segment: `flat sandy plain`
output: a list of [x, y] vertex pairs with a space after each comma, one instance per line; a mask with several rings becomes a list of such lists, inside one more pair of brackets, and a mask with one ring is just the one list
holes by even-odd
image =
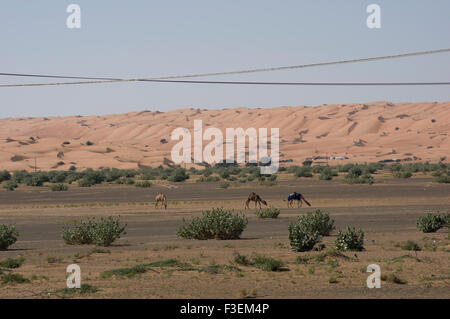
[[[429, 177], [416, 177], [408, 180], [383, 179], [372, 185], [343, 185], [339, 181], [297, 180], [285, 180], [272, 187], [251, 184], [237, 188], [221, 189], [218, 183], [155, 184], [149, 190], [129, 186], [113, 185], [88, 188], [71, 187], [68, 192], [50, 192], [47, 187], [33, 188], [22, 187], [13, 192], [0, 191], [0, 224], [15, 224], [20, 234], [19, 240], [6, 251], [0, 251], [0, 260], [21, 255], [25, 258], [24, 265], [13, 271], [31, 279], [30, 283], [0, 286], [0, 298], [256, 298], [450, 298], [450, 236], [447, 228], [432, 234], [423, 234], [416, 229], [416, 219], [428, 211], [450, 211], [450, 185], [432, 183]], [[323, 261], [300, 264], [295, 262], [298, 256], [315, 256], [321, 252], [296, 253], [290, 250], [287, 226], [300, 215], [318, 208], [328, 212], [334, 220], [337, 230], [353, 225], [365, 231], [365, 252], [344, 252], [346, 257], [326, 257]], [[250, 222], [239, 240], [187, 240], [176, 237], [176, 231], [184, 219], [189, 220], [212, 207], [233, 208], [237, 211], [243, 211]], [[94, 246], [66, 246], [60, 236], [63, 222], [93, 216], [121, 216], [121, 221], [127, 224], [127, 233], [104, 252], [93, 252]], [[134, 278], [112, 277], [103, 280], [99, 275], [104, 271], [171, 259], [190, 265], [190, 271], [176, 266], [156, 267]], [[233, 255], [235, 251], [246, 255], [259, 254], [285, 261], [284, 271], [268, 272], [254, 267], [233, 264]], [[278, 219], [257, 219], [254, 209], [244, 211], [244, 201], [251, 191], [257, 192], [272, 205], [282, 209]], [[66, 267], [74, 262], [81, 267], [82, 283], [98, 288], [98, 292], [81, 295], [63, 293], [66, 286]], [[394, 274], [407, 283], [401, 284], [382, 280], [381, 289], [366, 288], [366, 266], [374, 263], [380, 265], [382, 275]], [[294, 190], [299, 191], [312, 203], [312, 207], [288, 208], [283, 199]], [[154, 208], [153, 199], [157, 191], [162, 191], [168, 196], [169, 204], [166, 211]], [[423, 250], [416, 253], [402, 249], [397, 244], [413, 239]], [[327, 247], [332, 247], [338, 230], [322, 240]], [[208, 267], [212, 265], [223, 265], [235, 267]]]

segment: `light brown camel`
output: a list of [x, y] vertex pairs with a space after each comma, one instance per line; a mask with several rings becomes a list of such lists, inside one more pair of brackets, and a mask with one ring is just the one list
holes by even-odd
[[163, 194], [158, 192], [155, 198], [155, 208], [157, 208], [159, 203], [161, 203], [161, 209], [164, 205], [164, 209], [167, 209], [167, 200], [166, 195]]
[[261, 203], [265, 205], [266, 206], [268, 206], [266, 201], [261, 199], [261, 197], [257, 194], [253, 192], [249, 194], [248, 198], [245, 203], [245, 207], [246, 209], [249, 208], [249, 204], [251, 201], [255, 202], [255, 209], [257, 205], [258, 203], [260, 210], [261, 208]]

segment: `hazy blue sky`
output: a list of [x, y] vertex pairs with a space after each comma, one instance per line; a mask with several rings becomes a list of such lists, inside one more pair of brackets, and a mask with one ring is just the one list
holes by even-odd
[[[191, 0], [187, 1], [89, 0], [2, 0], [0, 4], [0, 72], [63, 74], [114, 77], [148, 77], [323, 62], [338, 59], [367, 57], [450, 47], [450, 1], [446, 0], [340, 0], [281, 1], [251, 0]], [[119, 113], [146, 109], [163, 111], [185, 107], [206, 108], [239, 107], [272, 107], [284, 105], [310, 105], [375, 101], [379, 100], [402, 101], [450, 101], [450, 87], [288, 87], [226, 86], [142, 83], [121, 83], [67, 87], [0, 88], [0, 117], [25, 116], [81, 115]], [[212, 80], [307, 81], [450, 81], [450, 53], [444, 54], [376, 62], [309, 69], [233, 76], [209, 77]], [[82, 27], [79, 31], [66, 28], [66, 7], [73, 2], [81, 6]], [[369, 30], [366, 25], [366, 6], [372, 3], [381, 5], [382, 29]], [[0, 77], [0, 83], [34, 82], [38, 80]]]

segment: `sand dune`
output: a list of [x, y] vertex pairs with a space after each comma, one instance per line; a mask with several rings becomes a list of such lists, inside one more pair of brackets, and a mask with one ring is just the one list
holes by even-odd
[[193, 133], [193, 120], [203, 120], [203, 129], [216, 126], [225, 134], [225, 128], [250, 127], [280, 128], [280, 160], [291, 160], [298, 165], [308, 157], [327, 156], [346, 156], [349, 160], [332, 160], [328, 163], [367, 162], [389, 159], [419, 158], [423, 161], [437, 161], [450, 153], [450, 102], [438, 103], [402, 103], [376, 102], [362, 104], [285, 107], [267, 109], [255, 108], [240, 108], [216, 110], [185, 109], [167, 112], [145, 111], [99, 116], [80, 116], [37, 118], [10, 118], [0, 119], [0, 169], [16, 170], [20, 169], [33, 170], [36, 161], [37, 169], [45, 170], [56, 169], [67, 169], [73, 164], [77, 169], [106, 167], [133, 168], [162, 165], [164, 158], [171, 159], [170, 152], [176, 141], [171, 141], [170, 134], [176, 127], [185, 127]]

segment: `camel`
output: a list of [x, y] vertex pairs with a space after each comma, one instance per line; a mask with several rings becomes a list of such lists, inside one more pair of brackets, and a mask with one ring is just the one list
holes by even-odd
[[155, 208], [157, 208], [159, 203], [161, 203], [161, 209], [164, 205], [164, 209], [167, 209], [167, 200], [166, 195], [163, 194], [158, 192], [155, 198]]
[[258, 203], [260, 210], [261, 208], [261, 203], [265, 205], [266, 206], [268, 206], [266, 201], [261, 199], [261, 197], [257, 194], [253, 192], [249, 194], [248, 198], [245, 203], [245, 207], [246, 209], [249, 208], [249, 203], [252, 201], [256, 202], [255, 203], [255, 209]]
[[293, 201], [297, 201], [297, 207], [301, 207], [303, 202], [303, 201], [309, 206], [311, 206], [311, 204], [306, 200], [302, 194], [295, 192], [288, 195], [288, 208], [291, 207], [292, 209], [293, 205]]

